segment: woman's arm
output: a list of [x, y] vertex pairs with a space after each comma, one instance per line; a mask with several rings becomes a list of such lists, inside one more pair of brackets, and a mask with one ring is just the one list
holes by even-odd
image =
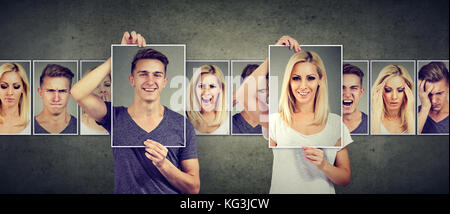
[[323, 150], [315, 148], [307, 147], [302, 147], [305, 154], [305, 158], [316, 166], [320, 170], [336, 185], [345, 186], [349, 184], [351, 179], [350, 161], [348, 155], [347, 146], [337, 152], [334, 166], [327, 162], [324, 158], [324, 154]]

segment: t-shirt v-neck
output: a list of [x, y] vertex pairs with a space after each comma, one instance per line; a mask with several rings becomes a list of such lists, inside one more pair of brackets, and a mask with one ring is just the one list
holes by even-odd
[[126, 114], [128, 119], [131, 124], [134, 124], [135, 128], [136, 128], [142, 132], [149, 134], [153, 132], [153, 131], [157, 131], [161, 127], [161, 123], [162, 125], [165, 119], [166, 121], [167, 115], [167, 110], [165, 106], [162, 107], [164, 107], [164, 111], [162, 120], [160, 121], [156, 127], [149, 132], [148, 132], [145, 130], [134, 121], [134, 119], [133, 119], [128, 111], [128, 107], [125, 108]]

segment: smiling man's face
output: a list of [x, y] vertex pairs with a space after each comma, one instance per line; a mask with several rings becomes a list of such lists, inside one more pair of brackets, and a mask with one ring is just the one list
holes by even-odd
[[139, 99], [148, 102], [159, 100], [162, 92], [162, 90], [165, 86], [168, 80], [165, 74], [165, 69], [164, 65], [161, 61], [154, 59], [141, 59], [137, 61], [133, 74], [129, 78], [130, 83], [135, 89], [135, 99]]

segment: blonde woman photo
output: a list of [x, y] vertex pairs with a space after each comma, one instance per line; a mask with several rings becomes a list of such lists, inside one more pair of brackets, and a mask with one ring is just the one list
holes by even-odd
[[229, 134], [229, 115], [226, 103], [227, 96], [226, 95], [227, 88], [222, 70], [218, 66], [211, 64], [205, 64], [196, 69], [191, 79], [189, 86], [189, 95], [187, 116], [189, 120], [193, 125], [197, 134], [204, 134], [227, 135]]
[[11, 62], [6, 62], [0, 66], [0, 134], [31, 134], [30, 117], [30, 103], [29, 98], [30, 90], [30, 86], [27, 75], [24, 69], [19, 63]]
[[[269, 116], [269, 144], [274, 154], [272, 173], [272, 178], [270, 190], [270, 194], [289, 193], [316, 193], [335, 194], [334, 184], [344, 186], [350, 183], [350, 162], [347, 147], [353, 141], [347, 128], [343, 126], [339, 115], [330, 111], [327, 72], [323, 61], [317, 52], [312, 51], [313, 47], [302, 47], [302, 49], [293, 54], [285, 67], [281, 88], [280, 98], [278, 104], [278, 111]], [[340, 77], [341, 56], [335, 58], [337, 62], [330, 70], [337, 73], [337, 78]], [[289, 37], [282, 37], [279, 42], [283, 45], [288, 46], [297, 42]], [[269, 64], [272, 64], [273, 51], [269, 49], [271, 58]], [[324, 55], [327, 50], [318, 48]], [[340, 93], [340, 87], [332, 89]], [[270, 78], [273, 75], [271, 70]]]
[[376, 134], [415, 134], [414, 91], [414, 83], [408, 71], [403, 65], [391, 64], [382, 68], [372, 87], [372, 92], [371, 97], [372, 101], [371, 106], [371, 133]]

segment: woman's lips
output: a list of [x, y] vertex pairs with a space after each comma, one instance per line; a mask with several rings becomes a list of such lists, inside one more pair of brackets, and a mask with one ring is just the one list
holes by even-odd
[[13, 98], [6, 98], [6, 102], [14, 102], [16, 100]]

